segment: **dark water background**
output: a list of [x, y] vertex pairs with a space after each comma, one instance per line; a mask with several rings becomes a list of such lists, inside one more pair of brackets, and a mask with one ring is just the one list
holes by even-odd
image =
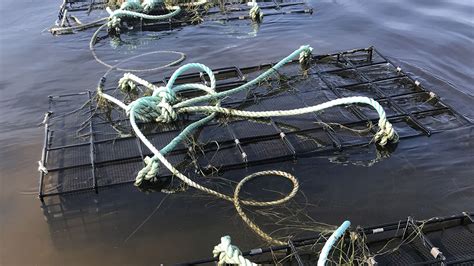
[[[229, 203], [182, 194], [167, 197], [157, 209], [164, 196], [159, 193], [143, 194], [130, 185], [102, 192], [99, 196], [89, 195], [63, 199], [72, 218], [62, 219], [59, 214], [46, 220], [36, 193], [38, 181], [36, 170], [43, 138], [42, 129], [37, 126], [47, 108], [47, 95], [81, 91], [94, 88], [98, 79], [106, 69], [95, 62], [88, 49], [91, 31], [68, 36], [53, 37], [43, 30], [51, 25], [56, 17], [59, 1], [23, 1], [3, 0], [0, 4], [0, 182], [0, 265], [65, 265], [152, 264], [160, 262], [174, 262], [210, 256], [213, 247], [223, 234], [230, 234], [243, 250], [261, 243], [242, 223]], [[131, 46], [112, 50], [108, 42], [98, 46], [99, 55], [109, 60], [127, 57], [131, 54], [159, 49], [180, 51], [187, 54], [187, 62], [200, 62], [214, 68], [232, 65], [245, 66], [278, 60], [303, 44], [309, 44], [320, 54], [373, 45], [473, 122], [474, 116], [474, 2], [470, 0], [368, 1], [328, 0], [309, 3], [315, 10], [314, 15], [296, 15], [267, 18], [255, 37], [247, 34], [252, 31], [248, 22], [223, 24], [210, 23], [189, 27], [170, 33], [130, 36]], [[331, 163], [327, 157], [304, 159], [276, 167], [295, 173], [301, 181], [301, 187], [311, 204], [307, 209], [310, 216], [321, 222], [338, 224], [344, 219], [351, 219], [354, 224], [367, 225], [397, 220], [410, 215], [420, 218], [452, 214], [474, 209], [473, 127], [464, 127], [432, 136], [403, 141], [391, 157], [370, 167]], [[259, 187], [285, 191], [286, 184], [265, 180], [254, 183]], [[232, 172], [232, 179], [237, 181], [243, 176], [258, 169]], [[357, 156], [370, 161], [372, 153], [363, 151]], [[152, 73], [155, 80], [167, 73]], [[260, 216], [259, 224], [270, 223]], [[261, 169], [271, 169], [270, 164]]]

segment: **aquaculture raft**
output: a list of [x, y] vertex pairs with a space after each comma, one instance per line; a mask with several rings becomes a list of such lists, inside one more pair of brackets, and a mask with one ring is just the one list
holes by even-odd
[[[199, 7], [191, 8], [184, 8], [178, 15], [168, 19], [158, 20], [151, 20], [131, 17], [127, 17], [127, 27], [121, 27], [123, 31], [137, 30], [150, 31], [160, 31], [176, 29], [184, 26], [198, 24], [204, 21], [222, 21], [245, 20], [251, 19], [250, 11], [252, 7], [248, 6], [246, 1], [240, 2], [228, 2], [222, 5], [217, 1], [214, 2], [211, 1]], [[99, 26], [107, 22], [97, 16], [97, 10], [104, 10], [107, 6], [106, 1], [66, 0], [60, 7], [56, 23], [56, 27], [51, 28], [51, 33], [58, 34], [72, 33], [76, 31]], [[313, 14], [313, 9], [307, 5], [304, 1], [286, 0], [280, 1], [256, 1], [265, 18], [277, 15], [300, 14]], [[162, 8], [158, 8], [151, 13], [153, 15], [162, 15], [170, 12]], [[184, 4], [189, 3], [184, 0]]]
[[[303, 72], [297, 59], [282, 67], [275, 75], [246, 92], [237, 94], [222, 100], [222, 106], [252, 111], [301, 108], [348, 96], [366, 96], [376, 99], [384, 108], [390, 121], [396, 129], [401, 139], [418, 136], [428, 136], [434, 133], [462, 126], [469, 122], [450, 107], [371, 47], [334, 54], [313, 56], [309, 67]], [[178, 147], [166, 157], [183, 172], [221, 173], [229, 169], [242, 168], [253, 165], [287, 160], [369, 144], [376, 130], [377, 113], [366, 106], [350, 105], [292, 117], [283, 117], [254, 120], [219, 116], [196, 132], [188, 141]], [[98, 192], [100, 188], [133, 181], [136, 174], [143, 166], [143, 159], [151, 154], [134, 135], [127, 118], [122, 112], [112, 108], [107, 110], [97, 108], [94, 91], [49, 97], [50, 106], [45, 118], [45, 137], [40, 177], [39, 198], [78, 191], [91, 190]], [[243, 84], [270, 68], [272, 63], [245, 68], [231, 67], [213, 70], [217, 80], [217, 91], [229, 90]], [[141, 123], [140, 127], [149, 140], [157, 147], [163, 147], [191, 122], [200, 119], [202, 115], [189, 115], [172, 124]], [[181, 75], [176, 84], [194, 82], [208, 82], [202, 73]], [[164, 180], [170, 177], [170, 173], [163, 166], [159, 175]], [[186, 98], [200, 93], [195, 91], [184, 91], [180, 96]], [[115, 93], [115, 97], [125, 97], [114, 88], [108, 88], [107, 93]], [[162, 86], [168, 82], [166, 78], [155, 83]], [[368, 124], [375, 125], [367, 131]], [[361, 131], [348, 130], [347, 127]]]
[[[373, 226], [359, 227], [355, 232], [361, 240], [358, 245], [351, 246], [343, 241], [341, 249], [347, 254], [361, 252], [367, 255], [366, 261], [352, 261], [352, 265], [474, 265], [474, 221], [473, 214], [465, 212], [459, 215], [444, 217], [437, 217], [425, 220], [416, 220], [412, 217], [396, 222]], [[291, 240], [287, 245], [255, 248], [242, 253], [247, 258], [258, 264], [269, 265], [296, 265], [300, 266], [307, 265], [316, 265], [318, 254], [327, 237], [317, 236]], [[201, 265], [215, 262], [218, 258], [211, 258], [180, 264], [178, 265]], [[332, 253], [329, 262], [325, 265], [338, 265], [338, 251]], [[350, 238], [346, 233], [345, 238], [347, 243]], [[375, 252], [380, 253], [375, 256]]]

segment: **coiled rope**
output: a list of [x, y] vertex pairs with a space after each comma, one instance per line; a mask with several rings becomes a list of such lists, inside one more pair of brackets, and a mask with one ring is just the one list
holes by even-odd
[[[164, 156], [171, 151], [181, 142], [196, 129], [211, 121], [217, 113], [245, 117], [292, 116], [315, 112], [335, 106], [358, 103], [372, 106], [377, 112], [379, 116], [379, 129], [374, 138], [379, 145], [385, 146], [388, 142], [398, 142], [398, 136], [391, 124], [386, 118], [385, 110], [374, 100], [366, 97], [355, 97], [341, 98], [313, 106], [291, 110], [266, 111], [260, 112], [244, 111], [220, 107], [220, 100], [228, 96], [250, 88], [272, 75], [282, 66], [297, 57], [307, 57], [313, 49], [307, 45], [301, 47], [253, 80], [231, 90], [219, 92], [215, 92], [216, 80], [211, 69], [204, 65], [196, 63], [187, 64], [177, 69], [173, 74], [165, 87], [158, 87], [130, 73], [125, 74], [119, 82], [119, 88], [124, 89], [132, 83], [141, 85], [154, 91], [152, 96], [142, 97], [127, 105], [114, 97], [103, 92], [104, 78], [99, 84], [97, 93], [99, 97], [108, 100], [125, 110], [129, 117], [132, 128], [137, 136], [152, 152], [154, 156], [145, 160], [146, 165], [137, 175], [135, 185], [138, 186], [145, 180], [153, 181], [157, 176], [160, 162], [175, 176], [182, 180], [186, 184], [204, 192], [234, 203], [236, 210], [249, 227], [265, 240], [272, 243], [280, 244], [285, 243], [272, 238], [255, 225], [242, 211], [240, 204], [251, 206], [270, 206], [285, 203], [295, 196], [299, 188], [298, 180], [292, 175], [285, 172], [273, 170], [258, 172], [246, 177], [239, 182], [232, 197], [198, 184], [177, 170]], [[293, 183], [293, 189], [288, 195], [278, 200], [263, 202], [251, 200], [239, 200], [239, 193], [243, 185], [248, 181], [254, 178], [268, 175], [272, 175], [285, 177]], [[207, 116], [187, 126], [182, 132], [163, 148], [159, 150], [146, 138], [138, 127], [136, 121], [138, 119], [144, 122], [170, 123], [176, 121], [180, 114], [193, 112], [206, 113]], [[183, 72], [196, 68], [206, 73], [210, 80], [210, 86], [197, 83], [185, 84], [174, 86], [176, 80]], [[193, 89], [205, 91], [206, 95], [180, 101], [176, 95], [178, 91]], [[195, 106], [195, 104], [210, 101], [218, 101], [214, 106]]]

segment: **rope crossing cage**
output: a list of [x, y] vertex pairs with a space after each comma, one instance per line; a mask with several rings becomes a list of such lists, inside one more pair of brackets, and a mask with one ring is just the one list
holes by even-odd
[[[88, 29], [98, 27], [109, 22], [117, 26], [117, 33], [136, 30], [149, 31], [161, 31], [170, 30], [190, 25], [195, 25], [207, 21], [225, 21], [248, 20], [258, 23], [264, 22], [264, 17], [277, 17], [281, 15], [298, 14], [312, 14], [314, 10], [303, 1], [296, 0], [268, 1], [217, 1], [200, 0], [196, 1], [167, 1], [149, 0], [143, 2], [153, 3], [153, 10], [146, 9], [138, 11], [129, 3], [127, 10], [121, 13], [120, 4], [110, 4], [121, 1], [108, 0], [64, 0], [60, 7], [55, 25], [48, 30], [53, 34], [69, 34]], [[109, 14], [104, 11], [112, 5], [115, 6], [116, 15], [111, 9]], [[130, 9], [133, 13], [127, 13]], [[138, 2], [133, 0], [127, 2]]]
[[[335, 258], [323, 265], [472, 265], [474, 261], [474, 214], [465, 212], [461, 214], [445, 217], [436, 217], [424, 220], [415, 220], [412, 216], [407, 219], [385, 224], [359, 227], [346, 233], [338, 243], [336, 248], [330, 253], [330, 257]], [[257, 265], [316, 265], [317, 256], [313, 255], [321, 249], [329, 235], [324, 236], [319, 235], [291, 240], [285, 245], [255, 248], [241, 253], [245, 258], [250, 259]], [[366, 254], [366, 261], [355, 261], [349, 264], [337, 263], [340, 253], [350, 254], [359, 252]], [[218, 260], [216, 258], [210, 258], [179, 264], [177, 265], [207, 265]], [[359, 241], [353, 243], [357, 237]]]
[[[466, 125], [468, 121], [416, 81], [408, 76], [373, 47], [326, 55], [313, 55], [308, 66], [302, 69], [298, 59], [293, 60], [280, 68], [267, 78], [244, 91], [229, 96], [221, 100], [221, 107], [249, 111], [286, 110], [307, 107], [350, 96], [365, 96], [376, 100], [384, 109], [388, 120], [396, 131], [400, 139], [425, 136]], [[285, 161], [293, 161], [300, 157], [307, 157], [371, 144], [378, 130], [378, 112], [369, 106], [360, 104], [349, 104], [289, 117], [283, 116], [260, 118], [244, 118], [236, 116], [217, 115], [190, 135], [166, 155], [167, 160], [180, 171], [196, 178], [204, 174], [223, 175], [227, 170], [245, 168], [255, 165]], [[115, 185], [134, 182], [137, 174], [152, 155], [148, 148], [136, 137], [125, 112], [114, 105], [102, 107], [94, 91], [87, 91], [80, 93], [49, 96], [49, 109], [44, 118], [44, 146], [39, 166], [40, 173], [39, 198], [81, 191], [95, 191]], [[138, 122], [137, 125], [149, 141], [156, 147], [164, 147], [188, 125], [205, 117], [205, 114], [192, 113], [182, 115], [173, 123]], [[274, 63], [242, 68], [231, 67], [212, 70], [216, 80], [216, 92], [225, 92], [244, 84], [272, 68]], [[173, 84], [201, 83], [209, 85], [208, 77], [202, 73], [192, 73], [179, 76]], [[129, 102], [137, 96], [135, 90], [124, 93], [114, 87], [102, 89], [104, 92]], [[164, 185], [174, 176], [166, 167], [160, 167], [155, 182]], [[178, 97], [185, 99], [204, 95], [200, 91], [183, 90], [178, 93]], [[170, 78], [153, 83], [157, 86], [165, 86]], [[380, 153], [389, 152], [386, 148], [380, 148]]]

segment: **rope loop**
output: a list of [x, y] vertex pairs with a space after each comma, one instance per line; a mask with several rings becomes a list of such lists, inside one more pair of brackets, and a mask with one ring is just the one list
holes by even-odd
[[170, 123], [176, 121], [178, 117], [178, 115], [173, 106], [176, 99], [173, 94], [166, 90], [162, 90], [159, 95], [155, 96], [150, 96], [142, 97], [134, 101], [129, 105], [128, 112], [129, 115], [133, 115], [140, 120], [144, 122], [150, 122], [154, 121], [162, 123]]
[[299, 63], [303, 66], [308, 66], [310, 64], [312, 53], [313, 48], [310, 47], [306, 49], [303, 49], [299, 56]]
[[381, 146], [385, 146], [390, 142], [394, 143], [398, 142], [399, 138], [398, 134], [397, 134], [392, 125], [385, 117], [380, 119], [378, 125], [379, 125], [379, 129], [377, 133], [375, 134], [374, 138], [375, 142], [379, 144]]

